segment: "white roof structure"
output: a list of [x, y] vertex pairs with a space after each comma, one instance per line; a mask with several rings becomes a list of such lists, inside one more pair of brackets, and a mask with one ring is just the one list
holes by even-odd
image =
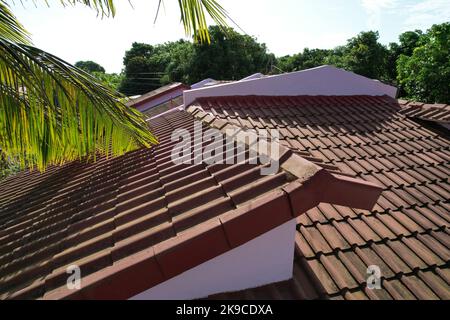
[[397, 94], [397, 88], [369, 78], [331, 66], [327, 65], [302, 71], [271, 76], [260, 77], [260, 76], [251, 77], [236, 82], [221, 84], [209, 87], [202, 87], [184, 92], [184, 105], [188, 106], [198, 98], [202, 97], [258, 95], [261, 96], [289, 96], [308, 95], [315, 96], [319, 95], [330, 96], [337, 95], [341, 96], [350, 95], [358, 95], [381, 96], [386, 95], [395, 98]]

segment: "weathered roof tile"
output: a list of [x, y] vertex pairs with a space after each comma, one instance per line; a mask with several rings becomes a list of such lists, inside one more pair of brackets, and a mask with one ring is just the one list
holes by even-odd
[[[434, 130], [414, 120], [418, 118], [429, 121], [445, 123], [448, 106], [416, 104], [405, 101], [397, 102], [387, 97], [354, 96], [350, 97], [233, 97], [233, 101], [256, 112], [235, 114], [235, 118], [245, 117], [252, 125], [266, 127], [268, 122], [282, 131], [281, 143], [304, 156], [309, 154], [322, 160], [323, 165], [332, 165], [342, 172], [350, 173], [363, 179], [383, 185], [385, 190], [371, 212], [322, 203], [298, 219], [297, 247], [326, 289], [324, 297], [349, 299], [356, 298], [391, 299], [442, 298], [441, 289], [448, 285], [450, 246], [448, 231], [450, 224], [450, 212], [448, 178], [449, 174], [450, 146], [448, 135], [443, 132]], [[366, 268], [371, 265], [380, 265], [383, 279], [383, 290], [366, 290], [364, 281], [365, 271], [362, 265], [354, 267], [360, 259]], [[343, 285], [346, 272], [338, 273], [335, 264], [322, 265], [325, 254], [326, 260], [341, 261], [348, 271], [360, 285], [350, 291]], [[216, 117], [224, 117], [226, 111], [215, 106]], [[341, 285], [338, 289], [333, 280], [340, 279]], [[417, 272], [430, 275], [417, 277]], [[438, 267], [434, 273], [428, 269]], [[422, 295], [416, 292], [423, 287]], [[431, 283], [439, 294], [431, 289]]]

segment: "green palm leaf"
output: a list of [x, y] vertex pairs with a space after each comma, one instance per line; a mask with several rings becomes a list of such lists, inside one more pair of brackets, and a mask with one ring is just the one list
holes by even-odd
[[[114, 16], [115, 14], [115, 8], [113, 0], [60, 0], [60, 1], [64, 6], [69, 5], [83, 4], [95, 10], [100, 14], [103, 16]], [[48, 0], [44, 0], [47, 4], [48, 4]]]
[[[121, 102], [122, 96], [103, 85], [89, 74], [50, 54], [32, 46], [28, 33], [13, 14], [5, 0], [0, 0], [0, 148], [5, 155], [20, 160], [22, 166], [36, 167], [41, 170], [52, 164], [58, 164], [77, 159], [95, 159], [96, 154], [119, 155], [142, 146], [149, 147], [158, 141], [149, 131], [143, 117], [138, 111], [127, 107]], [[219, 26], [226, 26], [227, 12], [214, 0], [178, 0], [181, 12], [181, 17], [186, 33], [193, 34], [195, 40], [210, 42], [205, 14], [205, 10]], [[114, 0], [59, 0], [63, 6], [82, 4], [93, 8], [100, 16], [115, 16]], [[40, 1], [48, 5], [47, 0]], [[36, 5], [39, 0], [32, 0]]]
[[29, 34], [16, 18], [11, 11], [8, 5], [4, 0], [0, 0], [0, 36], [11, 41], [30, 44], [30, 39]]
[[128, 108], [121, 102], [118, 94], [100, 83], [87, 73], [44, 51], [24, 44], [19, 44], [0, 37], [0, 146], [8, 156], [19, 157], [23, 165], [36, 166], [41, 170], [50, 164], [60, 164], [71, 160], [94, 157], [97, 152], [105, 154], [119, 155], [142, 146], [149, 146], [158, 140], [149, 132], [141, 114], [132, 108]]
[[[215, 0], [178, 0], [181, 16], [181, 20], [187, 35], [192, 35], [195, 41], [210, 43], [210, 37], [209, 35], [205, 12], [210, 15], [214, 22], [221, 27], [228, 27], [226, 20], [228, 18], [228, 14], [224, 8]], [[159, 0], [158, 11], [159, 13], [159, 7], [164, 0]]]

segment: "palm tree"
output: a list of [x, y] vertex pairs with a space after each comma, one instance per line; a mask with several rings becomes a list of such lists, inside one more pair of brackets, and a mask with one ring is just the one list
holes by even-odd
[[[44, 170], [48, 165], [59, 164], [78, 159], [95, 159], [96, 154], [103, 154], [116, 156], [140, 147], [149, 147], [157, 142], [157, 138], [150, 133], [143, 118], [139, 112], [124, 105], [122, 96], [113, 90], [103, 85], [92, 76], [57, 57], [33, 46], [29, 34], [12, 13], [6, 0], [0, 0], [0, 152], [9, 157], [19, 159], [21, 166]], [[187, 34], [193, 35], [196, 40], [209, 42], [209, 36], [204, 12], [210, 15], [217, 24], [225, 27], [226, 11], [214, 0], [178, 0], [181, 13], [181, 20]], [[62, 5], [70, 5], [83, 4], [95, 10], [102, 16], [114, 16], [115, 10], [113, 0], [60, 0]]]

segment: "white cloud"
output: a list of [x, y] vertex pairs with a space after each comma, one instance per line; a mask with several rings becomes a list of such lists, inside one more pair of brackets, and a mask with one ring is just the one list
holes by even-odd
[[437, 21], [442, 22], [450, 21], [450, 4], [448, 0], [423, 0], [413, 5], [407, 6], [407, 17], [405, 21], [405, 29], [424, 29], [428, 28]]
[[397, 3], [397, 0], [361, 0], [361, 5], [368, 14], [368, 20], [367, 24], [370, 29], [379, 29], [381, 22], [381, 15], [383, 10], [390, 9], [394, 7]]

